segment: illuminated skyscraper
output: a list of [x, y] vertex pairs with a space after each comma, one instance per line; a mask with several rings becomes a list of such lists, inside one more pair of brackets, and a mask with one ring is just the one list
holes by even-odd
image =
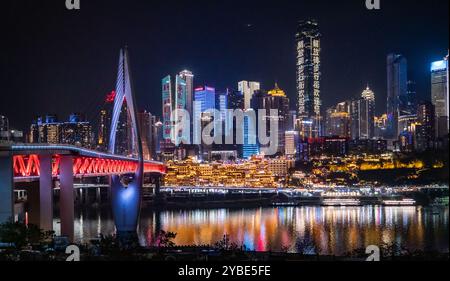
[[405, 57], [401, 55], [397, 54], [389, 54], [387, 57], [387, 119], [386, 139], [397, 139], [399, 134], [398, 123], [400, 112], [402, 108], [400, 102], [403, 98], [407, 97], [407, 61]]
[[250, 109], [251, 107], [251, 99], [256, 90], [257, 91], [260, 90], [260, 83], [258, 82], [254, 82], [242, 81], [238, 83], [238, 91], [239, 91], [243, 94], [244, 98], [244, 109]]
[[[182, 76], [178, 75], [175, 76], [175, 85], [172, 84], [172, 80], [170, 74], [162, 79], [162, 87], [163, 127], [164, 141], [173, 143], [179, 145], [183, 140], [184, 132], [184, 128], [181, 126], [177, 128], [177, 132], [175, 129], [175, 122], [180, 122], [182, 117], [179, 110], [187, 110], [187, 85], [186, 81]], [[184, 73], [185, 77], [191, 78], [191, 76], [185, 76], [188, 74]]]
[[185, 81], [186, 85], [186, 93], [185, 108], [189, 113], [192, 119], [193, 107], [193, 98], [194, 90], [193, 86], [194, 76], [192, 72], [188, 70], [184, 70], [179, 73], [179, 77]]
[[433, 104], [429, 102], [422, 102], [418, 104], [417, 115], [417, 122], [415, 130], [416, 141], [415, 142], [415, 149], [419, 151], [424, 151], [428, 149], [433, 147], [433, 141], [435, 137], [435, 112]]
[[351, 102], [347, 101], [344, 101], [330, 108], [326, 111], [325, 128], [325, 135], [331, 137], [336, 137], [349, 138], [351, 134], [350, 129], [350, 108]]
[[244, 159], [248, 159], [252, 156], [260, 154], [259, 153], [259, 147], [257, 141], [257, 137], [256, 128], [255, 124], [252, 123], [256, 121], [257, 120], [254, 120], [247, 115], [245, 115], [244, 118], [244, 122], [243, 126], [244, 128], [243, 135], [244, 141], [242, 147], [242, 156]]
[[299, 128], [301, 137], [317, 137], [321, 135], [321, 106], [320, 93], [321, 73], [320, 68], [321, 36], [318, 24], [315, 20], [301, 21], [298, 25], [296, 36], [296, 43], [297, 57], [296, 64], [298, 107], [298, 117], [300, 121]]
[[216, 95], [215, 88], [206, 86], [202, 86], [204, 87], [199, 87], [195, 89], [194, 98], [194, 112], [193, 116], [194, 120], [193, 121], [194, 127], [193, 131], [194, 137], [194, 144], [201, 144], [201, 139], [197, 139], [202, 134], [197, 130], [201, 130], [202, 126], [201, 123], [202, 118], [202, 114], [210, 110], [214, 110], [216, 107]]
[[448, 135], [449, 131], [449, 100], [448, 77], [448, 57], [444, 60], [438, 61], [431, 63], [431, 92], [432, 104], [434, 105], [435, 109], [436, 135], [438, 137], [443, 137]]
[[374, 137], [374, 122], [375, 100], [375, 96], [373, 92], [367, 87], [362, 93], [360, 99], [353, 100], [351, 104], [351, 134], [353, 139], [370, 139]]
[[162, 78], [162, 112], [163, 134], [163, 141], [169, 142], [173, 140], [172, 129], [173, 128], [171, 119], [173, 107], [172, 102], [172, 86], [171, 79], [170, 75]]

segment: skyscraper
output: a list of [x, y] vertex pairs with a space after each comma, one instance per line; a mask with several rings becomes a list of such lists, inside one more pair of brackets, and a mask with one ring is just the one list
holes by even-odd
[[192, 72], [188, 70], [184, 70], [179, 73], [179, 77], [183, 79], [185, 81], [186, 85], [186, 94], [185, 96], [186, 98], [185, 102], [186, 104], [185, 108], [189, 113], [192, 119], [193, 107], [193, 97], [194, 91], [193, 86], [194, 76]]
[[194, 120], [193, 121], [194, 127], [193, 131], [194, 137], [194, 143], [196, 144], [201, 143], [201, 139], [197, 139], [202, 134], [197, 130], [201, 130], [202, 114], [210, 110], [214, 110], [216, 107], [216, 95], [215, 88], [206, 86], [202, 86], [195, 89], [194, 94], [194, 109], [193, 107], [194, 112], [193, 116]]
[[397, 54], [389, 54], [387, 57], [387, 119], [386, 139], [395, 139], [399, 136], [398, 126], [398, 122], [401, 108], [400, 107], [400, 101], [403, 97], [407, 97], [407, 62], [406, 58], [401, 55]]
[[163, 134], [163, 141], [168, 142], [173, 140], [172, 132], [172, 122], [171, 118], [172, 114], [172, 86], [170, 74], [162, 79], [162, 112]]
[[351, 133], [353, 139], [370, 139], [374, 137], [374, 122], [375, 100], [375, 96], [368, 86], [362, 93], [360, 98], [352, 101], [351, 106]]
[[419, 151], [423, 151], [433, 147], [433, 141], [435, 137], [435, 113], [433, 104], [429, 102], [422, 102], [418, 104], [417, 115], [417, 121], [415, 131], [415, 149]]
[[141, 138], [143, 156], [144, 160], [151, 160], [152, 156], [151, 155], [152, 133], [152, 116], [149, 112], [145, 111], [142, 111], [138, 113], [138, 119]]
[[344, 101], [330, 108], [326, 111], [325, 128], [325, 135], [329, 137], [336, 137], [349, 138], [351, 134], [350, 129], [350, 108], [351, 102], [347, 101]]
[[0, 141], [3, 140], [8, 140], [9, 138], [9, 122], [7, 117], [0, 115]]
[[244, 109], [248, 109], [251, 108], [251, 99], [256, 90], [257, 91], [260, 90], [260, 83], [258, 82], [254, 82], [242, 81], [238, 83], [238, 91], [239, 91], [243, 94], [244, 98]]
[[243, 131], [244, 129], [243, 134], [244, 141], [242, 147], [242, 156], [244, 159], [248, 159], [253, 156], [259, 154], [259, 146], [257, 142], [256, 127], [254, 123], [257, 120], [254, 120], [247, 115], [245, 115], [244, 118]]
[[321, 63], [320, 58], [321, 46], [320, 42], [321, 38], [317, 21], [313, 20], [301, 21], [298, 25], [296, 36], [296, 41], [297, 59], [296, 64], [297, 80], [298, 112], [300, 135], [303, 137], [317, 137], [321, 135], [321, 109], [320, 90], [321, 74], [320, 67]]
[[434, 105], [435, 109], [436, 135], [438, 137], [443, 137], [448, 135], [449, 131], [449, 100], [448, 77], [448, 58], [440, 61], [433, 62], [431, 65], [431, 92], [432, 104]]

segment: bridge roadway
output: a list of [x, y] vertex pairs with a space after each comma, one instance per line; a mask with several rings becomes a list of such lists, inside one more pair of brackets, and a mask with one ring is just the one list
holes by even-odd
[[[53, 181], [59, 181], [60, 195], [61, 234], [73, 238], [74, 202], [74, 178], [109, 176], [116, 178], [117, 176], [128, 177], [131, 183], [139, 167], [138, 159], [111, 154], [69, 145], [53, 144], [15, 144], [11, 145], [0, 145], [0, 223], [12, 220], [14, 216], [14, 191], [15, 183], [24, 181], [40, 183], [36, 193], [38, 205], [36, 224], [44, 230], [53, 230]], [[143, 161], [143, 172], [152, 178], [156, 190], [159, 190], [161, 176], [166, 173], [166, 167], [163, 163], [154, 161]], [[130, 199], [130, 191], [134, 189], [133, 197], [138, 196], [139, 190], [129, 187], [129, 192], [123, 190], [116, 203], [125, 206]]]

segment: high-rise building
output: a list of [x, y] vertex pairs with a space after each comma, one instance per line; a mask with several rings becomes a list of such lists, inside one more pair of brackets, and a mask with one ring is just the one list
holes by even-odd
[[257, 134], [256, 127], [254, 123], [257, 120], [252, 120], [248, 115], [244, 115], [243, 134], [244, 141], [242, 147], [242, 156], [244, 159], [248, 159], [254, 156], [259, 154], [259, 146], [257, 142]]
[[202, 114], [207, 112], [216, 108], [216, 95], [215, 88], [206, 86], [197, 87], [194, 92], [194, 113], [193, 118], [194, 130], [193, 128], [194, 142], [195, 144], [201, 143], [201, 139], [197, 139], [202, 133], [197, 131], [202, 129]]
[[384, 138], [385, 134], [386, 136], [387, 120], [387, 114], [383, 114], [380, 116], [375, 116], [374, 119], [374, 137], [378, 139]]
[[96, 149], [104, 151], [108, 151], [109, 140], [110, 128], [113, 108], [116, 95], [116, 93], [114, 90], [106, 95], [104, 107], [101, 109], [99, 118], [98, 122], [97, 137], [97, 147]]
[[401, 55], [397, 54], [389, 54], [387, 58], [387, 121], [386, 138], [392, 140], [397, 138], [399, 134], [398, 125], [398, 120], [400, 113], [401, 115], [400, 101], [402, 98], [407, 97], [407, 61], [405, 57]]
[[9, 130], [9, 122], [7, 117], [0, 115], [0, 140], [8, 140]]
[[297, 153], [297, 148], [299, 140], [299, 135], [297, 131], [286, 131], [285, 134], [285, 155], [289, 157], [295, 157]]
[[433, 141], [435, 137], [435, 113], [433, 104], [429, 102], [422, 102], [418, 104], [417, 115], [417, 122], [415, 130], [415, 149], [418, 151], [424, 151], [433, 147]]
[[251, 107], [251, 99], [253, 95], [256, 91], [260, 90], [260, 84], [261, 83], [257, 82], [242, 81], [238, 83], [238, 91], [239, 91], [243, 94], [244, 98], [244, 109], [250, 109]]
[[138, 119], [141, 139], [142, 145], [143, 156], [144, 160], [151, 160], [152, 158], [151, 152], [152, 136], [152, 116], [149, 112], [145, 111], [142, 111], [138, 113]]
[[361, 98], [351, 101], [351, 134], [353, 139], [370, 139], [374, 137], [374, 122], [375, 100], [375, 96], [368, 86], [362, 93]]
[[[277, 152], [281, 154], [285, 154], [285, 131], [287, 131], [288, 124], [289, 108], [289, 99], [283, 90], [279, 88], [278, 84], [276, 82], [274, 89], [268, 91], [268, 95], [264, 98], [265, 102], [264, 108], [265, 106], [267, 116], [268, 116], [267, 120], [273, 122], [277, 122], [278, 126], [278, 147]], [[271, 108], [273, 110], [277, 110], [278, 112], [277, 116], [271, 116], [270, 112]], [[267, 137], [270, 133], [271, 136], [270, 128], [270, 124], [267, 124], [268, 132]]]
[[171, 142], [173, 139], [172, 131], [173, 126], [172, 121], [172, 113], [173, 109], [172, 96], [172, 86], [170, 74], [162, 79], [162, 112], [163, 134], [163, 141], [167, 142]]
[[65, 122], [61, 124], [62, 132], [61, 143], [74, 145], [89, 148], [94, 144], [93, 139], [92, 128], [91, 123], [82, 118], [80, 114], [72, 114], [69, 118], [69, 122]]
[[194, 87], [193, 89], [194, 81], [194, 76], [192, 72], [188, 70], [184, 70], [179, 73], [179, 77], [185, 81], [186, 85], [186, 93], [185, 98], [186, 96], [185, 103], [186, 104], [185, 108], [189, 113], [189, 115], [192, 119], [193, 107], [193, 101]]
[[350, 138], [351, 133], [350, 130], [350, 108], [351, 102], [347, 101], [344, 101], [330, 108], [326, 111], [325, 128], [325, 135], [330, 137], [334, 136], [335, 137]]
[[321, 35], [317, 21], [313, 20], [301, 21], [298, 25], [296, 36], [296, 44], [297, 56], [296, 65], [297, 79], [298, 113], [300, 133], [302, 137], [317, 137], [321, 135], [321, 102], [320, 95], [321, 71], [320, 67], [321, 63], [320, 59], [321, 45]]
[[408, 80], [407, 83], [407, 91], [405, 96], [400, 96], [399, 105], [399, 116], [410, 115], [415, 115], [417, 110], [417, 99], [416, 84], [413, 80]]
[[37, 121], [37, 122], [31, 125], [30, 134], [30, 143], [37, 143], [62, 144], [68, 144], [82, 147], [91, 148], [94, 143], [94, 141], [91, 124], [85, 120], [78, 114], [71, 114], [68, 122], [58, 122], [56, 115], [47, 115], [44, 121], [40, 116]]
[[435, 109], [436, 135], [438, 137], [443, 137], [448, 136], [449, 132], [449, 100], [448, 77], [448, 58], [431, 63], [431, 94], [432, 104], [434, 105]]

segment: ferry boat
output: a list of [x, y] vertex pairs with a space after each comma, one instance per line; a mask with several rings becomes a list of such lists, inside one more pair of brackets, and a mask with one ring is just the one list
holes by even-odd
[[360, 200], [359, 199], [345, 198], [326, 198], [322, 200], [322, 205], [327, 206], [360, 206], [361, 204]]
[[416, 201], [413, 199], [403, 199], [401, 200], [384, 200], [382, 201], [382, 205], [389, 206], [414, 206], [416, 205]]

